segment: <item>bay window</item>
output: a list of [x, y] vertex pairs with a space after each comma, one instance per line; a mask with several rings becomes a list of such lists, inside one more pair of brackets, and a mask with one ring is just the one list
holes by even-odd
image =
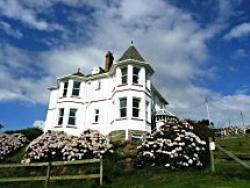
[[123, 97], [125, 98], [121, 98], [120, 101], [120, 117], [126, 117], [127, 115], [127, 98]]
[[133, 117], [139, 117], [140, 107], [140, 99], [138, 98], [133, 98], [133, 104], [132, 109], [133, 107], [132, 112]]
[[139, 75], [140, 69], [137, 67], [133, 67], [133, 84], [138, 84], [139, 82]]
[[63, 123], [64, 112], [64, 108], [60, 108], [59, 111], [58, 124], [58, 125], [62, 125]]
[[127, 67], [123, 67], [125, 68], [121, 68], [121, 70], [122, 78], [121, 76], [122, 84], [127, 84], [127, 80], [128, 76], [127, 75], [128, 71]]
[[73, 108], [70, 108], [69, 116], [68, 123], [70, 125], [75, 125], [76, 123], [76, 115], [77, 109]]

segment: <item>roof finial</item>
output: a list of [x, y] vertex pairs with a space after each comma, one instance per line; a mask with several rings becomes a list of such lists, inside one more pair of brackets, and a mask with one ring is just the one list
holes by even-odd
[[131, 42], [132, 46], [134, 42], [133, 41], [132, 39]]
[[80, 68], [79, 67], [77, 72], [79, 73], [80, 72]]

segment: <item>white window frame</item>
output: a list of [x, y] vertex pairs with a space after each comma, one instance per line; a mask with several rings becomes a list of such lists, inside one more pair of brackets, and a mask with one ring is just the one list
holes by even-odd
[[[139, 74], [141, 69], [138, 67], [134, 66], [133, 69], [132, 82], [134, 84], [139, 84]], [[137, 68], [138, 72], [136, 74], [135, 71]], [[135, 83], [134, 77], [136, 77], [136, 81], [137, 80]]]
[[[119, 108], [120, 116], [118, 117], [123, 118], [127, 117], [127, 101], [127, 97], [121, 97], [119, 100], [119, 106], [120, 104]], [[124, 106], [123, 107], [121, 101], [124, 100], [126, 101], [126, 102]], [[125, 110], [125, 114], [123, 117], [122, 113], [122, 110]]]
[[[81, 81], [75, 81], [77, 80], [73, 81], [72, 94], [72, 96], [79, 96], [80, 95], [80, 91]], [[75, 84], [79, 84], [79, 87], [75, 87]], [[77, 94], [74, 94], [74, 92], [77, 92]]]
[[[121, 70], [121, 84], [123, 85], [127, 85], [128, 83], [128, 67], [122, 67]], [[127, 70], [125, 72], [125, 74], [123, 74], [123, 70]], [[125, 78], [125, 82], [124, 80]]]
[[[76, 124], [76, 119], [77, 109], [75, 108], [71, 108], [70, 107], [69, 112], [68, 125], [75, 126]], [[74, 115], [71, 115], [71, 110], [74, 110], [75, 111]], [[71, 117], [72, 118], [74, 122], [73, 125], [70, 121]]]
[[100, 112], [99, 109], [95, 109], [94, 123], [98, 123], [99, 121], [99, 116]]
[[145, 103], [145, 117], [146, 121], [150, 122], [149, 121], [149, 101], [146, 100]]
[[[65, 81], [63, 82], [64, 84], [63, 84], [63, 93], [62, 93], [62, 97], [66, 97], [67, 96], [68, 88], [69, 87], [69, 82], [68, 81]], [[66, 85], [67, 85], [67, 86]], [[65, 86], [66, 86], [66, 87]]]
[[[140, 107], [141, 99], [137, 97], [133, 97], [132, 100], [132, 117], [139, 118], [140, 116]], [[134, 100], [138, 100], [138, 107], [134, 106]], [[138, 112], [138, 116], [135, 116], [134, 114], [134, 110], [137, 110]]]
[[100, 90], [101, 88], [101, 81], [99, 80], [97, 81], [96, 90]]
[[57, 124], [58, 126], [62, 126], [63, 125], [64, 113], [64, 108], [59, 108], [58, 115], [58, 123]]

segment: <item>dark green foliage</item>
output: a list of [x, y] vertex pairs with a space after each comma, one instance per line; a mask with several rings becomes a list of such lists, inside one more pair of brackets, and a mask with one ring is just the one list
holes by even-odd
[[0, 130], [4, 128], [4, 125], [2, 124], [0, 124]]
[[17, 133], [21, 133], [25, 135], [29, 141], [31, 141], [43, 134], [43, 131], [41, 129], [37, 128], [26, 128], [28, 129], [14, 130], [10, 131], [6, 131], [7, 134]]
[[214, 133], [212, 129], [209, 128], [209, 121], [205, 119], [197, 121], [188, 119], [186, 121], [191, 125], [192, 125], [194, 129], [193, 130], [194, 133], [202, 139], [204, 140], [208, 140], [208, 137], [214, 137]]

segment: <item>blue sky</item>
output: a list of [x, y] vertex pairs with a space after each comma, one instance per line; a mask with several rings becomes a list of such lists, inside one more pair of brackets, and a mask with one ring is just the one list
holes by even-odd
[[110, 49], [117, 60], [133, 39], [135, 45], [142, 55], [155, 69], [154, 82], [169, 102], [168, 109], [180, 117], [196, 119], [206, 118], [205, 98], [208, 98], [212, 121], [218, 126], [224, 126], [230, 121], [235, 124], [241, 126], [240, 112], [243, 112], [246, 124], [250, 124], [250, 61], [250, 2], [246, 0], [210, 0], [206, 1], [194, 0], [187, 1], [165, 0], [124, 0], [118, 1], [108, 0], [104, 1], [74, 0], [1, 0], [0, 5], [0, 108], [0, 123], [5, 124], [5, 130], [17, 129], [39, 125], [45, 120], [49, 96], [48, 86], [55, 85], [58, 76], [75, 72], [79, 66], [84, 73], [89, 73], [93, 66], [103, 66], [104, 55]]

